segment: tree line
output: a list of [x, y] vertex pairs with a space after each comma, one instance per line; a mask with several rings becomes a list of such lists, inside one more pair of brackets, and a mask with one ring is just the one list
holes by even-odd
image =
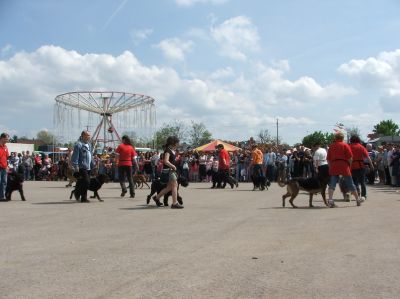
[[[201, 122], [197, 123], [193, 121], [189, 124], [176, 120], [169, 123], [165, 123], [155, 132], [154, 137], [140, 138], [133, 132], [123, 132], [122, 135], [127, 135], [132, 138], [136, 147], [162, 148], [165, 143], [168, 136], [175, 135], [185, 144], [189, 147], [194, 148], [212, 141], [213, 137], [211, 132], [207, 128], [205, 124]], [[389, 118], [374, 125], [372, 133], [367, 136], [372, 139], [381, 136], [400, 136], [399, 125]], [[333, 142], [334, 133], [316, 131], [303, 137], [301, 142], [305, 147], [312, 147], [317, 142], [324, 146], [326, 146]], [[68, 147], [74, 145], [74, 140], [64, 144], [60, 144], [54, 134], [46, 130], [41, 130], [36, 135], [36, 140], [40, 140], [45, 144], [56, 144]], [[270, 145], [282, 144], [281, 138], [278, 139], [270, 134], [268, 129], [262, 129], [256, 137], [257, 141], [263, 144], [272, 144]], [[345, 128], [348, 136], [355, 135], [360, 136], [360, 130], [357, 127]], [[20, 138], [15, 135], [10, 138], [10, 142], [18, 142], [19, 139], [29, 139], [25, 137]]]

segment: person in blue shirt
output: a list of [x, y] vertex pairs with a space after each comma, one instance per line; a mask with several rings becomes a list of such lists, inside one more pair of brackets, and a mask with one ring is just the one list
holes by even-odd
[[73, 153], [71, 158], [71, 162], [74, 170], [74, 176], [78, 178], [76, 185], [75, 192], [74, 192], [76, 200], [80, 200], [82, 202], [90, 202], [87, 198], [87, 193], [90, 182], [90, 173], [92, 161], [92, 150], [90, 142], [91, 137], [89, 131], [82, 131], [81, 135], [78, 141], [74, 146]]

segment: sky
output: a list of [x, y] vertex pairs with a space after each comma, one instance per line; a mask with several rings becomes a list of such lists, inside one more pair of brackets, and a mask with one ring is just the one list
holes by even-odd
[[301, 141], [304, 136], [315, 131], [332, 132], [336, 123], [342, 123], [347, 127], [360, 129], [363, 140], [381, 120], [390, 119], [400, 123], [400, 1], [394, 0], [298, 0], [271, 1], [267, 0], [84, 0], [0, 0], [0, 129], [12, 135], [34, 137], [39, 130], [54, 130], [53, 113], [56, 96], [67, 92], [87, 90], [112, 90], [144, 94], [154, 98], [157, 112], [157, 127], [176, 121], [204, 123], [214, 137], [226, 140], [246, 140], [267, 128], [272, 136], [276, 136], [276, 120], [279, 120], [279, 137], [286, 143], [293, 144]]

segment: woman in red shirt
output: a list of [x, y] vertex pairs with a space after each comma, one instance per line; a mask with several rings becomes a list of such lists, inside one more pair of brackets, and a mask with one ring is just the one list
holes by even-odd
[[[351, 169], [353, 181], [357, 189], [357, 192], [365, 201], [366, 197], [365, 170], [364, 165], [364, 161], [368, 161], [372, 172], [374, 167], [370, 158], [368, 152], [365, 147], [361, 143], [360, 137], [353, 135], [350, 139], [350, 147], [352, 152], [353, 158], [351, 166]], [[360, 189], [359, 185], [361, 185], [361, 194], [360, 193]]]
[[122, 143], [117, 147], [116, 152], [118, 160], [118, 171], [119, 179], [122, 191], [121, 197], [124, 197], [127, 192], [127, 187], [126, 189], [125, 183], [126, 177], [128, 178], [130, 194], [130, 198], [134, 198], [135, 196], [134, 186], [132, 172], [132, 167], [136, 160], [135, 160], [137, 155], [135, 150], [132, 145], [130, 138], [126, 134], [122, 138]]

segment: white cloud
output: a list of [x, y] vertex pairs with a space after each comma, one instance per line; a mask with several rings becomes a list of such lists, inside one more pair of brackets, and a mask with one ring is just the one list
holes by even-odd
[[2, 57], [3, 56], [9, 53], [12, 49], [12, 45], [10, 44], [6, 44], [5, 46], [0, 49], [0, 53]]
[[172, 39], [167, 39], [163, 40], [158, 44], [154, 47], [161, 49], [165, 57], [169, 59], [174, 60], [183, 61], [185, 58], [185, 54], [191, 51], [194, 45], [195, 44], [191, 41], [184, 41], [178, 38], [170, 38]]
[[[184, 78], [172, 68], [142, 64], [133, 53], [126, 51], [117, 56], [106, 54], [83, 54], [53, 46], [43, 46], [32, 52], [19, 52], [7, 60], [0, 60], [0, 93], [6, 95], [0, 99], [3, 113], [2, 123], [9, 127], [15, 126], [23, 133], [31, 130], [34, 125], [38, 128], [49, 127], [52, 121], [54, 99], [56, 95], [70, 91], [87, 90], [116, 90], [150, 95], [156, 99], [158, 125], [176, 119], [202, 121], [218, 137], [230, 139], [246, 138], [251, 134], [256, 134], [259, 129], [274, 125], [278, 116], [282, 125], [292, 126], [313, 125], [316, 105], [325, 105], [326, 101], [339, 98], [353, 91], [335, 84], [321, 85], [312, 78], [304, 76], [294, 80], [285, 79], [285, 73], [290, 67], [288, 62], [267, 66], [258, 64], [250, 74], [237, 74], [233, 68], [228, 66], [190, 79]], [[21, 115], [21, 111], [30, 111], [24, 114], [24, 124], [15, 122], [15, 117]], [[307, 112], [297, 118], [295, 107], [306, 107], [303, 111]]]
[[223, 4], [229, 1], [230, 0], [175, 0], [175, 3], [181, 6], [192, 6], [196, 4], [212, 4], [216, 5]]
[[260, 38], [256, 27], [248, 17], [244, 16], [239, 16], [232, 18], [225, 21], [221, 24], [215, 27], [211, 28], [211, 35], [218, 44], [220, 48], [220, 54], [235, 60], [246, 60], [247, 58], [246, 52], [251, 51], [256, 51], [260, 49], [259, 42]]
[[382, 52], [376, 57], [370, 57], [366, 59], [362, 59], [352, 60], [349, 62], [341, 65], [338, 69], [339, 72], [347, 75], [359, 81], [361, 87], [367, 89], [376, 89], [380, 94], [380, 103], [384, 112], [396, 112], [400, 111], [398, 103], [400, 98], [400, 49], [389, 52]]
[[131, 31], [130, 35], [133, 42], [133, 43], [137, 45], [138, 44], [144, 40], [145, 40], [153, 33], [153, 29], [146, 28], [144, 29], [136, 29]]
[[222, 68], [215, 71], [209, 76], [209, 79], [214, 80], [224, 79], [233, 77], [235, 75], [234, 70], [230, 67], [225, 67], [227, 68]]

